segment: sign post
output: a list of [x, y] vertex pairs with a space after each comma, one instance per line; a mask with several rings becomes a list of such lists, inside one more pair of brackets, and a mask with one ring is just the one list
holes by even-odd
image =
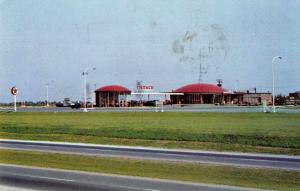
[[14, 112], [18, 111], [17, 110], [16, 102], [17, 98], [16, 99], [18, 91], [16, 87], [15, 86], [11, 88], [11, 93], [14, 97]]
[[17, 110], [16, 103], [16, 95], [14, 95], [14, 112], [18, 111]]

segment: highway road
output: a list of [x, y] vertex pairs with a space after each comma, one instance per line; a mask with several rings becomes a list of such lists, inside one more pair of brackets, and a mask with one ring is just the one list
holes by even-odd
[[264, 168], [281, 169], [295, 171], [300, 171], [300, 156], [294, 156], [280, 155], [240, 153], [222, 152], [203, 151], [195, 150], [187, 150], [165, 149], [142, 147], [115, 146], [107, 145], [83, 144], [39, 141], [28, 141], [10, 140], [0, 139], [0, 148], [19, 150], [24, 150], [59, 153], [84, 155], [88, 156], [111, 157], [130, 158], [145, 159], [167, 161], [175, 161], [186, 162], [201, 163], [236, 166], [254, 168]]
[[12, 187], [14, 191], [18, 191], [18, 188], [23, 191], [24, 189], [29, 190], [66, 191], [140, 191], [215, 191], [235, 191], [239, 190], [243, 191], [253, 191], [257, 189], [249, 189], [237, 187], [225, 186], [219, 185], [197, 184], [188, 182], [184, 182], [164, 180], [145, 178], [125, 176], [104, 174], [82, 172], [40, 168], [20, 166], [8, 165], [0, 164], [0, 185], [5, 188]]

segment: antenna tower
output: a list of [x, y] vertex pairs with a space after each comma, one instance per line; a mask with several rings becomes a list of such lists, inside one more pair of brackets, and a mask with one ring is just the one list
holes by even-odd
[[201, 83], [202, 81], [202, 77], [205, 73], [206, 75], [208, 71], [208, 66], [205, 67], [202, 62], [203, 62], [203, 61], [205, 57], [205, 53], [204, 55], [202, 49], [204, 48], [200, 49], [199, 58], [199, 70], [198, 79], [198, 83]]

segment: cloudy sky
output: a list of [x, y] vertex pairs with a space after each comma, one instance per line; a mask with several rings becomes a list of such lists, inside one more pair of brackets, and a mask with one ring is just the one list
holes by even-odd
[[89, 73], [88, 78], [90, 89], [111, 84], [120, 84], [134, 90], [137, 79], [148, 85], [154, 85], [156, 91], [170, 91], [186, 84], [199, 82], [216, 83], [216, 79], [223, 79], [225, 88], [246, 90], [256, 87], [260, 91], [271, 91], [272, 85], [272, 58], [277, 55], [284, 57], [276, 65], [276, 92], [285, 93], [300, 90], [300, 2], [295, 0], [146, 0], [0, 0], [0, 102], [9, 102], [13, 100], [9, 91], [12, 86], [17, 86], [20, 92], [18, 100], [45, 100], [46, 89], [45, 84], [50, 82], [49, 90], [50, 100], [60, 101], [65, 97], [69, 97], [73, 100], [83, 99], [83, 80], [81, 74], [86, 67], [93, 66], [97, 69]]

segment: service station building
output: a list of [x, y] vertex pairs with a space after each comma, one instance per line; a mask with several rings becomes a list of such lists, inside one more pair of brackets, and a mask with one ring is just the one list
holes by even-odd
[[[272, 104], [272, 93], [260, 93], [247, 91], [243, 92], [229, 91], [225, 89], [219, 83], [218, 85], [205, 83], [196, 83], [183, 86], [175, 90], [170, 92], [165, 93], [170, 95], [165, 97], [164, 104], [178, 104], [182, 105], [199, 104], [208, 104], [223, 105], [227, 104], [238, 105], [262, 105], [264, 101], [267, 104]], [[138, 93], [139, 91], [134, 92], [123, 86], [119, 85], [111, 85], [98, 88], [95, 92], [95, 107], [127, 107], [132, 105], [132, 102]], [[145, 87], [140, 84], [137, 88], [138, 91], [140, 87]], [[153, 94], [153, 91], [148, 91], [149, 94]], [[140, 105], [143, 105], [143, 100], [137, 100], [142, 102]], [[144, 91], [144, 95], [148, 93]], [[160, 94], [165, 94], [163, 93], [157, 93]], [[153, 89], [153, 86], [150, 87]]]
[[172, 95], [170, 96], [172, 105], [173, 104], [217, 104], [217, 103], [221, 104], [223, 99], [224, 91], [224, 89], [216, 85], [199, 83], [197, 84], [192, 84], [181, 87], [174, 91], [174, 92], [179, 93], [183, 93], [183, 95]]
[[131, 91], [125, 87], [118, 85], [108, 85], [110, 86], [105, 86], [97, 89], [96, 91], [95, 89], [95, 99], [96, 107], [122, 107], [127, 106], [127, 101], [126, 103], [127, 98], [131, 93]]

